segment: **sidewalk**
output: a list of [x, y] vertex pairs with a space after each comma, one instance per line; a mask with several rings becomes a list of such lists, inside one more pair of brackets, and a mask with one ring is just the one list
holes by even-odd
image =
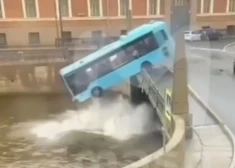
[[[185, 168], [229, 168], [232, 158], [233, 154], [232, 149], [232, 145], [230, 141], [226, 135], [210, 116], [208, 116], [204, 109], [199, 106], [193, 98], [189, 97], [190, 111], [193, 113], [194, 137], [186, 142], [185, 164]], [[201, 120], [198, 119], [200, 116]]]

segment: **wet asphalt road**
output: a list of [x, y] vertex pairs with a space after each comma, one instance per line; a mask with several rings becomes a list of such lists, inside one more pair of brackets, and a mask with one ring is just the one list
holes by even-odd
[[188, 53], [188, 59], [189, 83], [191, 86], [200, 96], [218, 115], [228, 126], [233, 132], [235, 135], [235, 126], [234, 122], [235, 114], [235, 75], [233, 75], [233, 56], [229, 56], [221, 53], [219, 54], [211, 54], [207, 52], [202, 52], [198, 53]]
[[221, 49], [221, 50], [227, 45], [231, 43], [235, 42], [235, 38], [231, 38], [233, 39], [221, 39], [217, 41], [199, 41], [191, 42], [187, 42], [187, 45], [194, 47], [208, 48], [215, 49]]

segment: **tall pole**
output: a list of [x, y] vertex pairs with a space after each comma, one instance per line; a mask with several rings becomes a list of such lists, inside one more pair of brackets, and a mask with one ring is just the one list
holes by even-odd
[[109, 13], [110, 15], [109, 6], [109, 0], [106, 0], [106, 11], [107, 23], [106, 21], [107, 25], [107, 30], [106, 28], [107, 37], [109, 37], [109, 32], [110, 22]]
[[60, 30], [61, 42], [63, 48], [64, 45], [63, 32], [63, 23], [61, 9], [61, 5], [60, 0], [58, 0], [59, 15], [59, 20]]
[[126, 17], [127, 25], [127, 29], [129, 32], [132, 28], [132, 9], [130, 4], [131, 0], [125, 0], [126, 6]]
[[55, 16], [55, 20], [56, 32], [57, 36], [56, 40], [57, 38], [56, 42], [56, 46], [57, 46], [59, 41], [59, 35], [60, 37], [59, 33], [60, 35], [59, 31], [58, 22], [58, 17], [57, 10], [56, 3], [54, 0], [54, 4]]
[[[188, 95], [188, 91], [187, 82], [188, 84], [187, 75], [187, 63], [185, 47], [184, 33], [184, 29], [188, 29], [188, 28], [190, 24], [190, 4], [188, 1], [184, 0], [182, 4], [173, 3], [172, 5], [171, 26], [171, 30], [174, 36], [175, 36], [176, 46], [174, 66], [173, 87], [173, 94], [172, 111], [174, 114], [182, 116], [185, 120], [186, 124], [186, 137], [188, 138], [192, 138], [192, 117], [189, 112]], [[190, 1], [194, 1], [196, 0], [192, 0]]]

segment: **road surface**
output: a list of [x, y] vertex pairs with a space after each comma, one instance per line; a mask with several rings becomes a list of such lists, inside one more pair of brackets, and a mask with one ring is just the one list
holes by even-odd
[[200, 54], [187, 53], [188, 61], [188, 79], [191, 86], [200, 96], [219, 116], [228, 126], [233, 132], [235, 135], [235, 126], [234, 122], [235, 114], [235, 77], [232, 73], [233, 58], [229, 57], [225, 55], [216, 55]]
[[[168, 69], [160, 67], [157, 67], [150, 73], [149, 74], [159, 90], [163, 97], [165, 94], [165, 89], [167, 88], [172, 89], [173, 83], [173, 74]], [[188, 99], [189, 101], [189, 110], [193, 115], [193, 126], [204, 126], [211, 125], [215, 124], [211, 117], [209, 117], [204, 108], [203, 108], [196, 102], [194, 98], [193, 98], [189, 95]]]
[[222, 49], [227, 45], [231, 43], [235, 42], [235, 38], [230, 38], [232, 39], [223, 39], [216, 41], [209, 41], [211, 42], [205, 41], [201, 41], [191, 42], [187, 42], [187, 44], [186, 45], [194, 47], [208, 48], [215, 49]]

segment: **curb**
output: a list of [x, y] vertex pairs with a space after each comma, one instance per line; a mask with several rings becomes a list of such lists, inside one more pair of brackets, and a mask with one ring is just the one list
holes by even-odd
[[[224, 132], [230, 141], [232, 145], [233, 150], [232, 151], [233, 154], [231, 163], [230, 164], [229, 168], [235, 168], [235, 137], [231, 131], [224, 123], [220, 118], [215, 112], [215, 111], [211, 109], [208, 105], [207, 106], [196, 92], [195, 89], [194, 91], [190, 85], [186, 85], [188, 86], [189, 93], [202, 107], [206, 110], [207, 114], [208, 114], [215, 119], [218, 123], [223, 132]], [[170, 72], [174, 74], [173, 69], [172, 69], [168, 67]]]
[[228, 48], [235, 45], [235, 42], [228, 44], [226, 46], [225, 45], [223, 49], [226, 53], [227, 48]]
[[235, 138], [232, 132], [231, 131], [224, 123], [215, 112], [214, 110], [213, 110], [204, 103], [198, 94], [194, 91], [190, 85], [188, 85], [189, 93], [201, 106], [202, 104], [202, 106], [210, 116], [211, 116], [218, 122], [220, 127], [229, 139], [231, 141], [233, 150], [232, 149], [233, 154], [231, 163], [230, 164], [229, 168], [235, 168]]
[[155, 152], [149, 155], [148, 155], [141, 159], [126, 166], [122, 167], [123, 168], [150, 168], [155, 167], [159, 168], [160, 167], [177, 168], [182, 167], [182, 164], [184, 164], [184, 158], [179, 157], [177, 150], [184, 151], [185, 135], [185, 124], [184, 120], [180, 117], [176, 115], [173, 115], [174, 124], [176, 125], [174, 129], [173, 135], [167, 143], [165, 149], [163, 147], [159, 149]]

